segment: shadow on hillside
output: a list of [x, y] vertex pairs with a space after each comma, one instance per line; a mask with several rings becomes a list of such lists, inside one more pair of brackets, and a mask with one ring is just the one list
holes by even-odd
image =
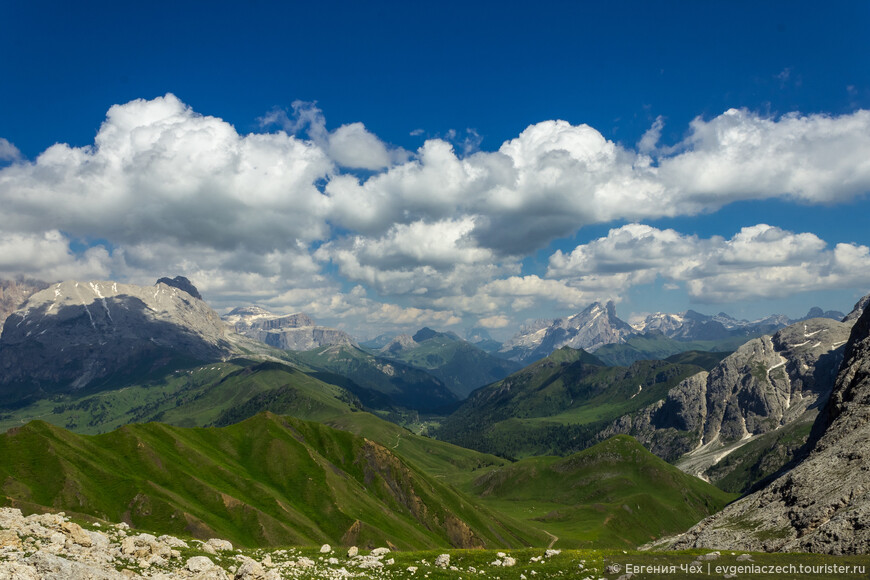
[[55, 394], [97, 390], [116, 387], [186, 361], [191, 363], [221, 360], [229, 351], [229, 343], [222, 340], [216, 344], [207, 340], [190, 326], [154, 318], [158, 314], [139, 298], [127, 295], [99, 299], [87, 305], [67, 305], [58, 309], [50, 304], [28, 311], [25, 316], [15, 312], [7, 319], [0, 340], [0, 407], [19, 407], [38, 399]]

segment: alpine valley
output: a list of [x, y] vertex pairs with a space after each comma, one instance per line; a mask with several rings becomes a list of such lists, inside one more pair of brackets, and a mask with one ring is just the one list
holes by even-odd
[[[489, 565], [503, 578], [555, 575], [569, 567], [596, 578], [620, 575], [603, 554], [625, 554], [625, 562], [653, 563], [666, 550], [729, 551], [752, 551], [760, 562], [775, 557], [760, 552], [866, 553], [870, 501], [867, 448], [870, 443], [870, 310], [866, 296], [847, 314], [815, 308], [798, 321], [775, 315], [754, 322], [693, 312], [652, 314], [634, 326], [618, 318], [614, 303], [594, 303], [575, 315], [530, 323], [501, 345], [479, 328], [461, 336], [428, 328], [362, 342], [342, 330], [321, 326], [305, 313], [278, 314], [248, 303], [219, 316], [185, 277], [140, 286], [109, 281], [0, 282], [0, 551], [0, 578], [63, 577], [63, 567], [91, 561], [93, 577], [283, 578], [288, 577], [411, 576], [426, 565], [434, 577], [473, 577]], [[235, 563], [216, 552], [221, 538], [237, 548]], [[123, 543], [131, 526], [149, 549]], [[384, 559], [385, 552], [359, 553], [381, 547], [413, 555]], [[278, 564], [299, 549], [293, 564]], [[698, 552], [677, 553], [691, 563]], [[323, 556], [306, 553], [324, 544]], [[346, 560], [333, 557], [339, 545]]]

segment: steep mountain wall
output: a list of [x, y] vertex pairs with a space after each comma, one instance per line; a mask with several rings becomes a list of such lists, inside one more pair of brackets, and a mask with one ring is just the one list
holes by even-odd
[[[831, 392], [852, 324], [820, 318], [797, 323], [774, 334], [749, 341], [709, 372], [690, 377], [669, 392], [666, 398], [632, 415], [623, 416], [598, 435], [603, 438], [619, 433], [632, 434], [658, 455], [672, 461], [679, 459], [680, 468], [700, 476], [730, 454], [766, 434], [799, 421], [811, 422]], [[789, 454], [780, 463], [776, 468], [789, 459]]]
[[149, 287], [98, 281], [88, 282], [70, 281], [56, 284], [31, 296], [25, 305], [7, 318], [0, 341], [0, 402], [8, 403], [56, 392], [68, 392], [83, 388], [121, 374], [147, 373], [178, 359], [192, 359], [202, 361], [221, 360], [235, 351], [227, 339], [227, 329], [218, 315], [204, 302], [177, 288], [162, 283]]
[[305, 351], [325, 346], [340, 345], [352, 345], [356, 343], [352, 337], [342, 330], [319, 326], [306, 314], [298, 313], [287, 315], [276, 315], [258, 307], [239, 307], [224, 316], [224, 321], [232, 326], [236, 332], [282, 350]]
[[738, 501], [676, 538], [669, 539], [663, 545], [676, 549], [698, 547], [746, 550], [785, 551], [804, 551], [835, 554], [865, 553], [870, 542], [870, 444], [870, 309], [866, 309], [853, 327], [834, 389], [825, 410], [818, 418], [814, 431], [818, 439], [809, 455], [795, 467], [762, 489]]

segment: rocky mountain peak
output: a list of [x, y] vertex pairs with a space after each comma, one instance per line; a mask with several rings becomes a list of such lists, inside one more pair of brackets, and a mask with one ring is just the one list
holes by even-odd
[[303, 351], [324, 346], [343, 345], [354, 345], [355, 341], [345, 331], [316, 325], [314, 320], [305, 313], [295, 313], [287, 315], [274, 314], [263, 308], [256, 306], [237, 307], [223, 317], [224, 322], [232, 327], [237, 333], [285, 350]]
[[804, 459], [760, 490], [739, 500], [680, 536], [666, 540], [658, 546], [676, 549], [697, 548], [726, 548], [730, 550], [799, 551], [836, 554], [864, 553], [870, 541], [870, 529], [865, 525], [870, 517], [870, 382], [870, 309], [865, 309], [852, 328], [834, 388], [824, 412], [819, 415], [814, 428], [817, 438], [812, 449]]
[[413, 340], [418, 343], [432, 338], [438, 335], [438, 332], [428, 327], [423, 327], [412, 336]]
[[165, 284], [168, 286], [177, 288], [186, 292], [195, 298], [202, 300], [202, 297], [197, 289], [188, 278], [179, 275], [172, 279], [167, 277], [163, 277], [157, 280], [157, 284]]
[[636, 332], [628, 323], [616, 317], [615, 305], [611, 302], [604, 304], [595, 301], [582, 311], [567, 317], [546, 321], [536, 321], [526, 326], [516, 335], [504, 344], [500, 350], [507, 359], [528, 363], [542, 358], [565, 345], [575, 349], [583, 349], [590, 353], [605, 344], [624, 342], [626, 337]]
[[844, 317], [843, 321], [845, 322], [857, 320], [863, 313], [867, 308], [868, 304], [870, 304], [870, 293], [861, 298], [854, 306], [852, 310], [849, 314]]
[[396, 354], [409, 349], [415, 348], [419, 344], [414, 339], [414, 338], [407, 334], [400, 334], [381, 349], [381, 352], [385, 353]]

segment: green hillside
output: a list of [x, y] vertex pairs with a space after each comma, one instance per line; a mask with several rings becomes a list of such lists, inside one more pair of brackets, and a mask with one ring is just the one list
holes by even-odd
[[[631, 437], [618, 436], [569, 457], [531, 457], [513, 463], [501, 458], [415, 435], [399, 426], [383, 421], [367, 413], [353, 413], [330, 420], [328, 424], [373, 438], [410, 463], [452, 485], [492, 511], [527, 522], [530, 529], [539, 529], [557, 538], [556, 547], [632, 547], [663, 535], [682, 532], [737, 497], [687, 474], [650, 453]], [[628, 512], [624, 505], [636, 506]]]
[[382, 408], [390, 404], [407, 409], [424, 412], [432, 412], [455, 404], [458, 400], [455, 394], [438, 379], [426, 371], [403, 362], [375, 355], [354, 346], [342, 345], [334, 345], [290, 354], [301, 363], [315, 370], [342, 375], [361, 387], [381, 395], [382, 399], [375, 404], [363, 400], [367, 405]]
[[455, 412], [447, 418], [436, 433], [438, 437], [462, 446], [505, 456], [519, 457], [549, 454], [562, 455], [580, 450], [595, 442], [595, 435], [612, 420], [664, 398], [668, 391], [684, 379], [703, 370], [700, 366], [652, 360], [637, 361], [628, 367], [607, 367], [597, 357], [584, 352], [564, 347], [551, 355], [498, 382], [478, 390]]
[[471, 392], [480, 387], [499, 380], [520, 369], [522, 365], [516, 362], [497, 357], [451, 334], [438, 332], [424, 328], [413, 337], [418, 342], [417, 346], [384, 355], [404, 362], [415, 367], [425, 369], [440, 380], [460, 399], [466, 398]]
[[322, 381], [298, 369], [278, 362], [235, 359], [230, 361], [213, 363], [175, 370], [169, 374], [113, 390], [54, 396], [21, 408], [0, 410], [0, 430], [22, 425], [35, 418], [81, 433], [93, 434], [106, 432], [132, 422], [159, 421], [180, 426], [202, 426], [214, 423], [223, 424], [243, 419], [265, 410], [311, 420], [319, 420], [361, 408], [355, 396], [342, 387]]
[[0, 502], [26, 507], [43, 506], [130, 524], [163, 533], [188, 534], [201, 538], [222, 537], [242, 546], [345, 544], [368, 546], [389, 544], [404, 549], [434, 547], [511, 547], [546, 543], [546, 535], [496, 516], [373, 441], [320, 424], [265, 413], [224, 428], [188, 429], [158, 424], [129, 425], [105, 435], [80, 436], [38, 420], [0, 436]]
[[595, 356], [607, 365], [616, 366], [628, 366], [640, 360], [663, 359], [689, 351], [696, 351], [723, 354], [720, 360], [753, 337], [731, 337], [715, 340], [705, 340], [683, 341], [670, 338], [658, 333], [647, 333], [649, 334], [634, 335], [627, 337], [624, 343], [604, 345], [595, 351]]
[[470, 490], [486, 506], [527, 520], [532, 525], [542, 525], [560, 540], [557, 545], [564, 548], [634, 546], [654, 539], [683, 531], [708, 515], [717, 512], [736, 497], [683, 472], [653, 455], [630, 436], [615, 437], [568, 457], [537, 457], [525, 459], [477, 478]]

